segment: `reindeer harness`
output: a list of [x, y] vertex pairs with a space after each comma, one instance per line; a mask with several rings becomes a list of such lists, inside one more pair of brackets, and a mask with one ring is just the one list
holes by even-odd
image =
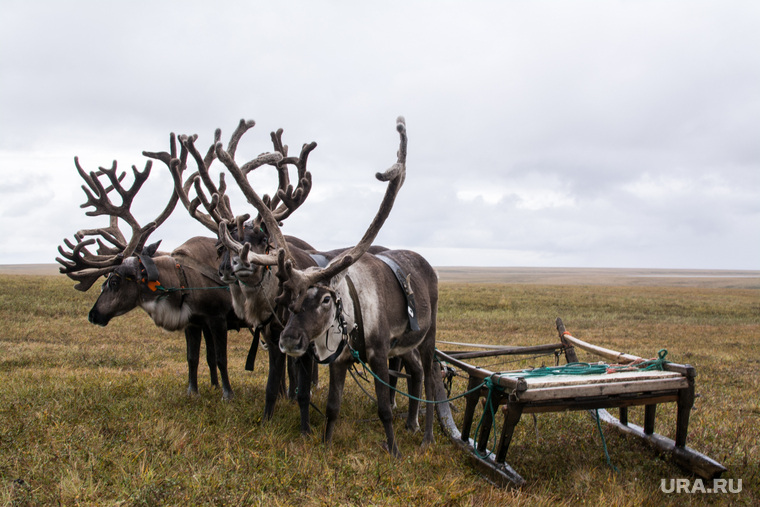
[[419, 331], [420, 329], [417, 318], [416, 305], [413, 291], [411, 287], [411, 274], [405, 275], [400, 266], [392, 259], [381, 254], [376, 254], [375, 257], [382, 261], [391, 268], [404, 293], [407, 303], [407, 311], [409, 319], [409, 324], [412, 331]]
[[[140, 264], [140, 282], [144, 283], [151, 292], [161, 291], [167, 295], [173, 292], [182, 292], [180, 306], [183, 304], [186, 296], [186, 291], [193, 290], [205, 290], [220, 289], [229, 290], [229, 287], [223, 284], [216, 274], [212, 272], [205, 266], [196, 262], [192, 259], [182, 255], [179, 260], [174, 257], [172, 257], [180, 284], [180, 287], [164, 287], [159, 280], [159, 271], [153, 259], [149, 255], [143, 254], [136, 254]], [[185, 271], [185, 267], [192, 269], [220, 285], [215, 287], [188, 287], [187, 277]]]
[[[315, 349], [311, 348], [311, 352], [318, 363], [323, 364], [332, 364], [342, 353], [347, 343], [350, 349], [358, 354], [358, 358], [363, 362], [367, 361], [363, 319], [357, 290], [350, 276], [346, 275], [345, 278], [354, 309], [354, 327], [350, 332], [344, 316], [342, 300], [338, 297], [334, 297], [336, 308], [336, 319], [342, 335], [342, 339], [335, 351], [325, 359], [320, 360], [314, 353]], [[411, 288], [411, 274], [406, 275], [398, 264], [390, 258], [379, 254], [374, 255], [391, 268], [405, 295], [410, 328], [414, 331], [420, 331], [416, 313], [416, 306], [413, 292]], [[320, 261], [315, 255], [311, 255], [319, 265]], [[319, 255], [324, 259], [326, 265], [326, 257]], [[329, 331], [325, 337], [326, 341]]]

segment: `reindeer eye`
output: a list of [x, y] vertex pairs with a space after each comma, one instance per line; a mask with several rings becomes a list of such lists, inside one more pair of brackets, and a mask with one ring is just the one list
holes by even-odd
[[328, 294], [326, 294], [323, 298], [322, 302], [323, 306], [325, 304], [329, 304], [331, 301], [331, 296]]
[[118, 276], [114, 276], [112, 275], [107, 279], [106, 284], [109, 289], [115, 290], [119, 288], [120, 284], [120, 277]]

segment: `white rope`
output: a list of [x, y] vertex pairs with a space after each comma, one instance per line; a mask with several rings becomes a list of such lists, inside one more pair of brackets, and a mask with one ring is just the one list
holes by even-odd
[[463, 346], [468, 347], [488, 349], [492, 349], [496, 350], [504, 348], [509, 346], [488, 345], [467, 343], [436, 340], [436, 344], [441, 344]]

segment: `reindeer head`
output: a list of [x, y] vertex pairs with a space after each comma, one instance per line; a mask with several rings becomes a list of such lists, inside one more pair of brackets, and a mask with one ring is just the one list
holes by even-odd
[[[325, 334], [334, 323], [340, 321], [340, 301], [338, 287], [346, 270], [358, 260], [369, 248], [389, 215], [396, 197], [405, 179], [407, 143], [406, 129], [403, 117], [397, 119], [397, 130], [400, 136], [400, 144], [396, 163], [385, 172], [376, 174], [377, 180], [389, 182], [377, 213], [366, 232], [357, 245], [341, 253], [324, 268], [313, 267], [302, 270], [297, 269], [286, 246], [279, 249], [276, 258], [278, 269], [277, 275], [281, 283], [281, 292], [276, 301], [290, 310], [290, 319], [280, 337], [280, 349], [289, 355], [300, 356], [307, 351], [311, 342]], [[273, 235], [282, 238], [277, 222], [261, 201], [253, 198], [252, 202]], [[262, 255], [244, 251], [250, 263], [269, 266], [275, 264], [271, 255]], [[277, 243], [285, 245], [281, 239]]]
[[[140, 269], [141, 264], [140, 257], [149, 258], [155, 254], [160, 241], [148, 247], [144, 246], [151, 233], [168, 218], [178, 201], [178, 196], [173, 192], [168, 204], [155, 220], [142, 228], [130, 210], [134, 198], [149, 176], [152, 162], [148, 160], [145, 170], [139, 171], [133, 166], [134, 182], [128, 190], [121, 185], [126, 173], [117, 174], [116, 160], [110, 169], [100, 168], [98, 172], [85, 172], [75, 157], [76, 168], [87, 185], [81, 185], [88, 199], [81, 208], [93, 207], [85, 214], [89, 216], [108, 215], [110, 220], [110, 227], [78, 231], [75, 235], [76, 245], [65, 238], [64, 243], [71, 251], [58, 247], [61, 257], [55, 258], [61, 265], [60, 271], [78, 282], [75, 288], [82, 291], [88, 290], [101, 275], [109, 277], [101, 288], [101, 294], [89, 314], [90, 322], [105, 326], [113, 317], [124, 314], [138, 306], [141, 280], [151, 277], [141, 276]], [[119, 227], [119, 220], [126, 222], [133, 231], [128, 242]], [[120, 204], [114, 203], [108, 194], [115, 192], [122, 199]], [[97, 253], [91, 253], [87, 248], [97, 241], [99, 247]], [[100, 177], [106, 177], [110, 185], [105, 187]]]
[[160, 241], [144, 248], [139, 256], [131, 256], [126, 259], [109, 274], [101, 287], [101, 293], [88, 315], [89, 323], [106, 326], [112, 318], [125, 314], [138, 306], [144, 293], [155, 289], [155, 285], [151, 288], [151, 282], [156, 283], [151, 278], [150, 268], [145, 259], [151, 258], [156, 254]]
[[[309, 155], [317, 145], [315, 142], [304, 144], [299, 157], [288, 157], [288, 146], [283, 144], [281, 137], [284, 130], [280, 129], [270, 135], [276, 151], [282, 157], [276, 164], [279, 182], [277, 191], [271, 200], [267, 194], [260, 198], [249, 182], [247, 164], [240, 168], [228, 150], [223, 150], [221, 144], [217, 143], [217, 156], [224, 163], [248, 201], [260, 210], [258, 216], [252, 221], [250, 232], [242, 241], [237, 241], [220, 225], [219, 238], [227, 247], [230, 252], [230, 263], [236, 278], [247, 287], [259, 287], [269, 271], [268, 267], [251, 261], [248, 257], [267, 256], [276, 248], [288, 248], [284, 237], [280, 231], [280, 224], [304, 203], [310, 192], [312, 184], [311, 174], [306, 168]], [[296, 166], [298, 181], [296, 187], [290, 184], [288, 165]], [[240, 218], [238, 218], [236, 230], [240, 230]]]

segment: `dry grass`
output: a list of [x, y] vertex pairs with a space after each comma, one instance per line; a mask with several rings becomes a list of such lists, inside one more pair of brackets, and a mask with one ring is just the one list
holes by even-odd
[[[760, 293], [756, 288], [442, 283], [438, 338], [442, 340], [527, 345], [554, 342], [553, 320], [559, 315], [578, 338], [639, 355], [651, 356], [664, 346], [670, 359], [696, 366], [698, 398], [692, 415], [688, 445], [727, 465], [727, 478], [742, 479], [743, 492], [729, 495], [670, 495], [660, 492], [660, 480], [689, 476], [636, 441], [607, 430], [605, 436], [617, 474], [607, 468], [594, 423], [582, 412], [539, 415], [536, 428], [528, 416], [518, 426], [508, 460], [528, 481], [522, 490], [503, 490], [487, 484], [437, 429], [437, 445], [420, 452], [421, 435], [407, 435], [399, 419], [397, 428], [403, 459], [391, 459], [381, 448], [383, 433], [372, 404], [350, 380], [333, 446], [326, 448], [319, 439], [324, 420], [313, 410], [314, 437], [304, 438], [298, 434], [298, 409], [293, 403], [279, 402], [273, 421], [261, 424], [266, 355], [261, 351], [253, 375], [242, 370], [250, 335], [230, 334], [231, 380], [237, 396], [231, 404], [222, 402], [220, 393], [210, 388], [204, 369], [198, 398], [185, 397], [186, 369], [182, 334], [159, 331], [142, 312], [134, 312], [101, 329], [86, 323], [86, 314], [96, 294], [80, 294], [61, 276], [0, 276], [0, 505], [399, 505], [466, 505], [614, 503], [635, 505], [734, 503], [753, 505], [760, 502], [760, 404]], [[670, 407], [658, 410], [657, 432], [673, 437], [675, 413]], [[322, 370], [322, 385], [313, 393], [316, 406], [325, 407], [327, 371]], [[640, 424], [641, 414], [633, 409], [632, 420]]]

